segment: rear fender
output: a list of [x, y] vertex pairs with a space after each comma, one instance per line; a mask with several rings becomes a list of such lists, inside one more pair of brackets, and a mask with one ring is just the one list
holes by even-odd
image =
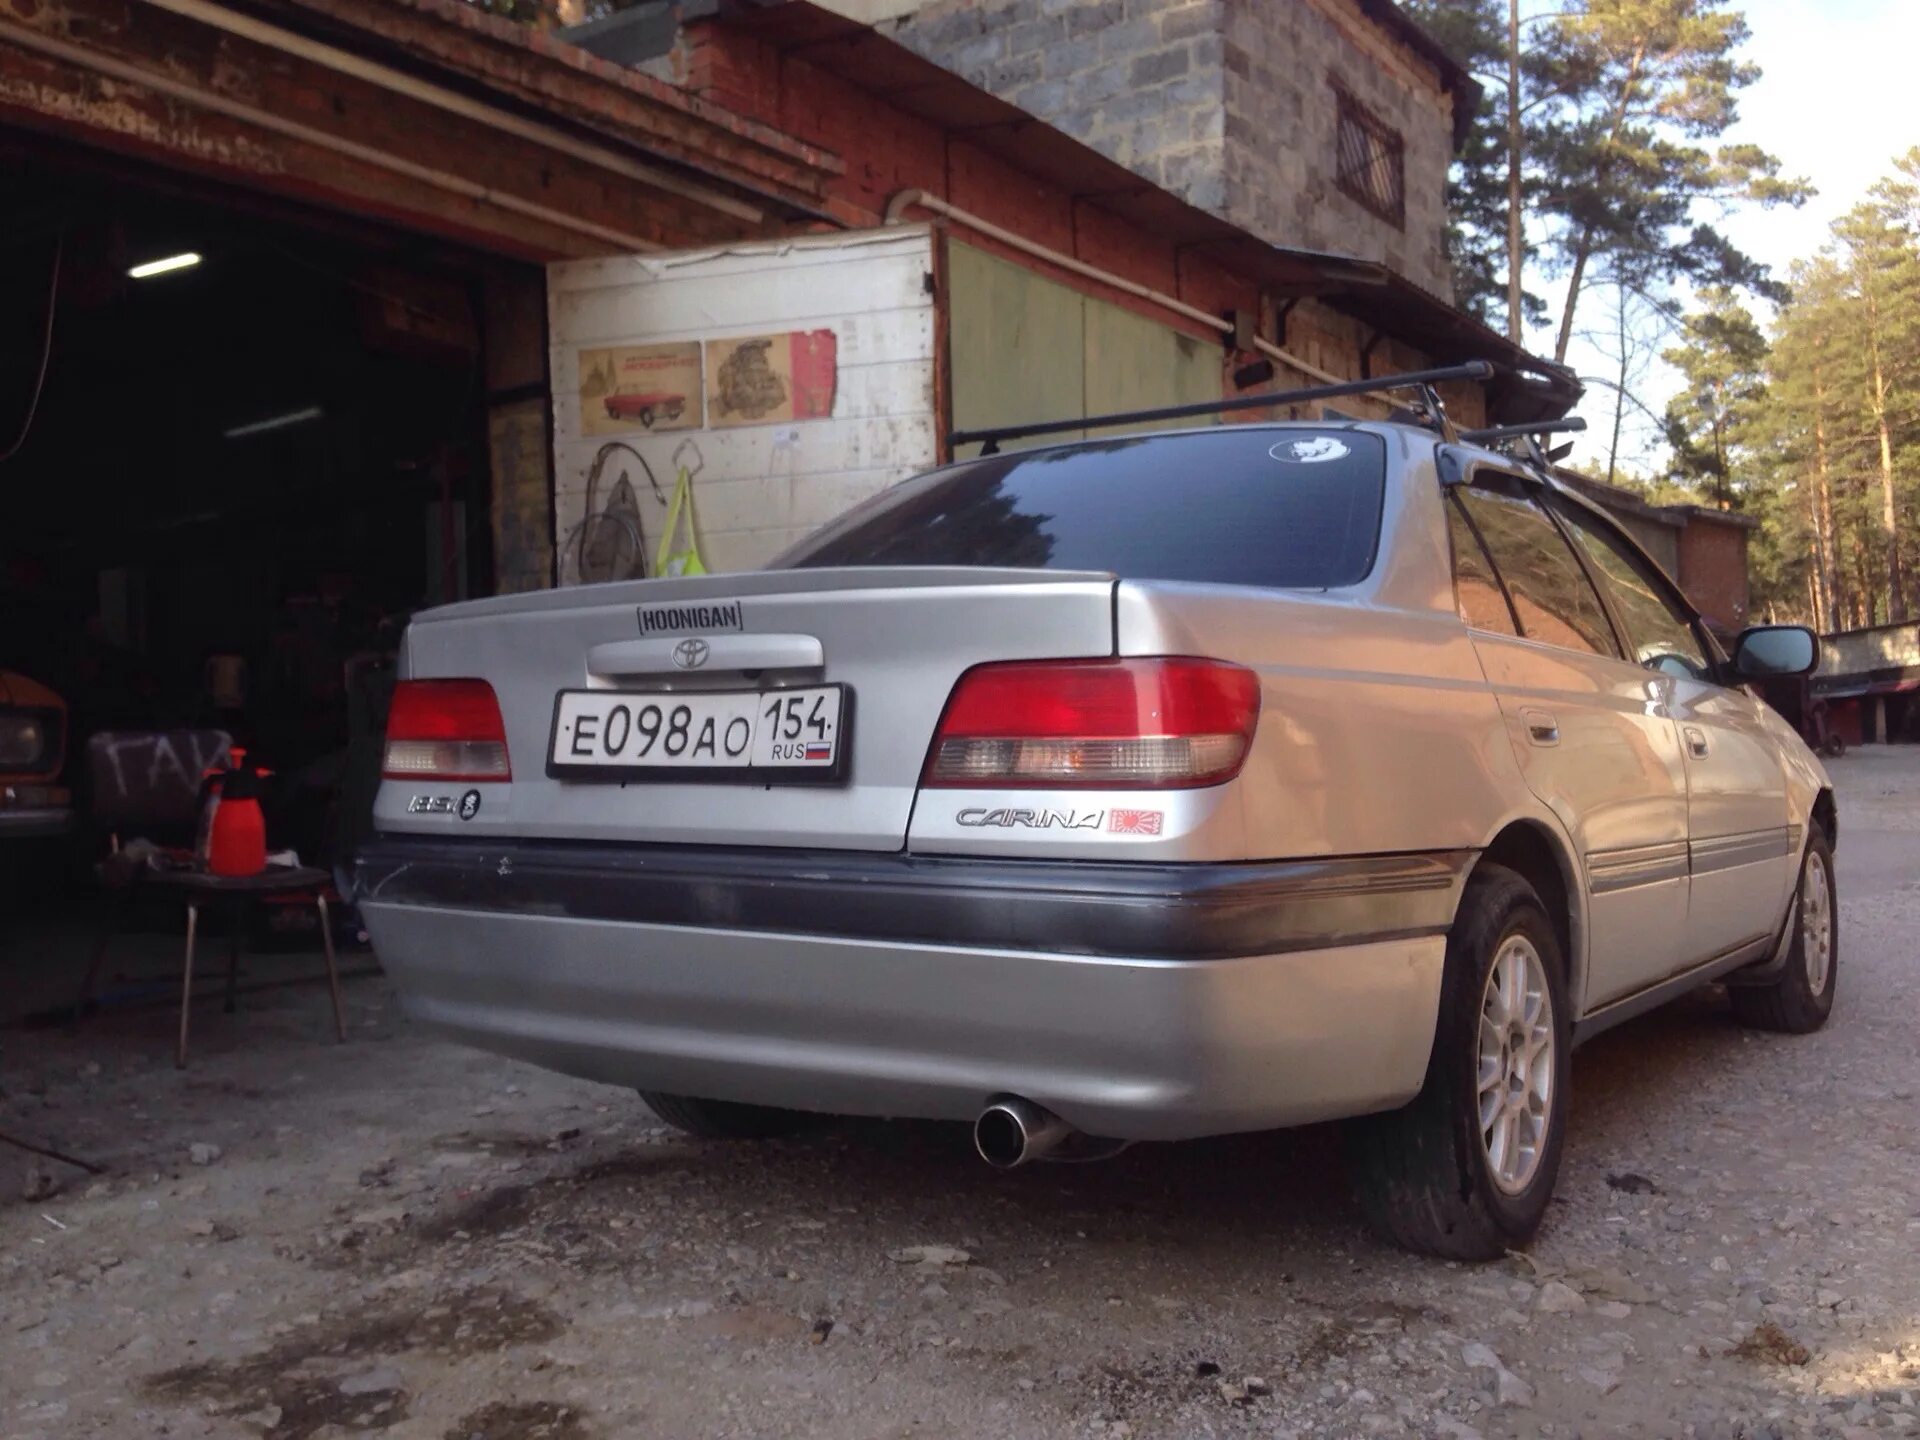
[[[1481, 846], [1481, 862], [1504, 863], [1525, 873], [1527, 865], [1513, 854], [1512, 846], [1524, 846], [1537, 861], [1551, 863], [1558, 875], [1565, 902], [1563, 915], [1550, 917], [1564, 922], [1563, 940], [1566, 950], [1568, 996], [1574, 1020], [1584, 1013], [1587, 982], [1590, 969], [1587, 886], [1569, 833], [1555, 814], [1548, 807], [1536, 803], [1513, 810], [1489, 831]], [[1551, 895], [1541, 896], [1551, 912], [1555, 902]]]

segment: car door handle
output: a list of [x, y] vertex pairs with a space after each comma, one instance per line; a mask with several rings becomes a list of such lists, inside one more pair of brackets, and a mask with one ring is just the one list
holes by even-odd
[[1530, 707], [1521, 711], [1521, 717], [1526, 727], [1529, 740], [1535, 745], [1547, 746], [1556, 745], [1561, 737], [1557, 721], [1553, 715], [1540, 709]]
[[1690, 754], [1696, 758], [1706, 758], [1709, 753], [1709, 742], [1705, 732], [1696, 727], [1686, 726], [1684, 732]]

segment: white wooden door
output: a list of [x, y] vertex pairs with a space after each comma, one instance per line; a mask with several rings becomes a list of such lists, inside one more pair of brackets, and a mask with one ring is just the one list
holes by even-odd
[[[635, 578], [635, 559], [651, 577], [680, 460], [690, 468], [702, 560], [711, 571], [755, 569], [822, 523], [901, 478], [936, 464], [933, 263], [929, 227], [897, 226], [880, 230], [741, 244], [706, 250], [561, 263], [549, 268], [549, 327], [553, 417], [557, 569], [563, 585], [589, 578]], [[759, 367], [746, 407], [727, 409], [708, 394], [741, 341], [770, 340], [754, 361], [782, 352], [789, 336], [818, 366], [831, 354], [830, 393], [823, 412], [796, 419], [788, 413], [797, 401]], [[821, 409], [817, 382], [807, 391]]]

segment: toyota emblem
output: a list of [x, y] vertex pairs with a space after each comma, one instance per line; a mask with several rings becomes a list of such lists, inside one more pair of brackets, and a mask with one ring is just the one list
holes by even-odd
[[695, 638], [681, 640], [672, 650], [672, 659], [676, 667], [686, 670], [698, 669], [706, 664], [710, 654], [710, 644], [704, 640]]

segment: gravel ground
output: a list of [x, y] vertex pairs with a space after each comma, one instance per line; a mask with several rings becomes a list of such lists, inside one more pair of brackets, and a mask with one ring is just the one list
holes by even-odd
[[1712, 992], [1602, 1037], [1576, 1059], [1572, 1141], [1551, 1220], [1530, 1255], [1477, 1269], [1412, 1259], [1371, 1240], [1347, 1199], [1330, 1129], [1134, 1150], [1107, 1164], [989, 1172], [955, 1126], [851, 1124], [776, 1144], [696, 1144], [664, 1131], [632, 1097], [430, 1041], [407, 1026], [378, 978], [350, 984], [351, 1044], [324, 1044], [324, 999], [313, 987], [252, 997], [238, 1019], [202, 1007], [193, 1068], [170, 1069], [170, 1012], [121, 1013], [82, 1032], [14, 1031], [0, 1036], [0, 1128], [55, 1140], [110, 1167], [98, 1180], [0, 1151], [0, 1436], [540, 1437], [693, 1436], [1878, 1436], [1920, 1432], [1920, 1140], [1914, 937], [1920, 934], [1920, 751], [1875, 750], [1839, 761], [1843, 938], [1839, 1002], [1828, 1029], [1806, 1040], [1743, 1033]]

